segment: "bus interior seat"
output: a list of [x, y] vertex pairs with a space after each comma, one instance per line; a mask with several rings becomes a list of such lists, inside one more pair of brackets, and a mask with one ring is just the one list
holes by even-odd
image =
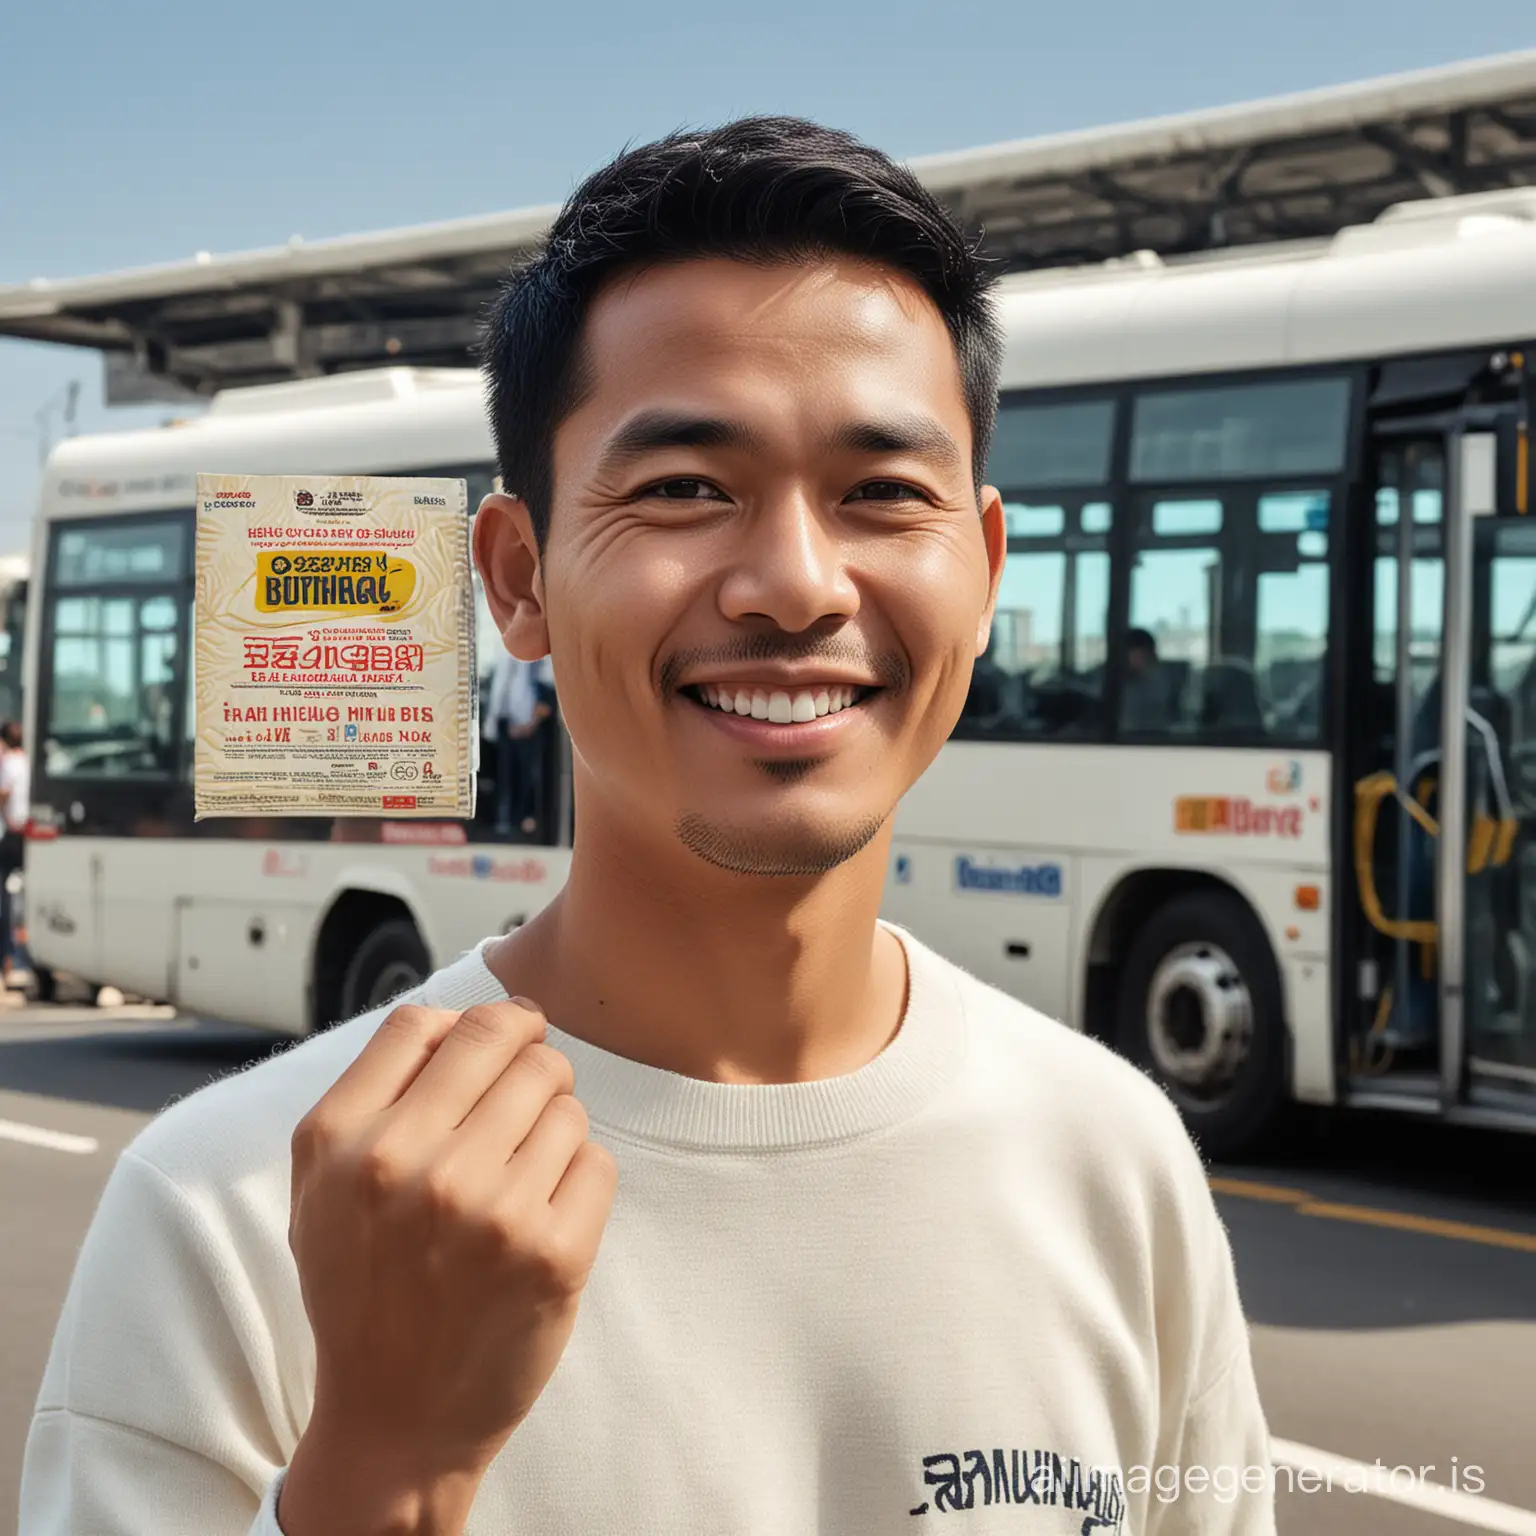
[[1185, 659], [1159, 660], [1158, 670], [1163, 682], [1164, 699], [1163, 703], [1168, 729], [1181, 729], [1188, 724], [1186, 700], [1191, 673], [1191, 663]]
[[1251, 735], [1265, 733], [1265, 722], [1257, 678], [1247, 664], [1223, 660], [1208, 665], [1203, 676], [1200, 722], [1202, 730], [1220, 734]]

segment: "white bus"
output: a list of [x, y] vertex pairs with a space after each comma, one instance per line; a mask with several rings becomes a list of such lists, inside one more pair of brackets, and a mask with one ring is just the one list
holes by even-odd
[[30, 561], [25, 555], [0, 556], [0, 720], [23, 719], [23, 646], [30, 567]]
[[[1130, 1054], [1163, 1081], [1212, 1155], [1234, 1154], [1269, 1127], [1286, 1101], [1389, 1106], [1455, 1119], [1536, 1127], [1536, 547], [1526, 434], [1536, 363], [1536, 192], [1408, 204], [1329, 241], [1012, 276], [1001, 289], [1009, 343], [990, 479], [1005, 492], [1010, 540], [997, 622], [955, 736], [898, 811], [885, 912], [987, 980]], [[438, 473], [467, 477], [472, 507], [494, 478], [481, 392], [473, 373], [389, 370], [226, 392], [192, 425], [64, 442], [47, 469], [34, 558], [41, 585], [29, 619], [31, 741], [39, 744], [28, 868], [33, 950], [48, 965], [205, 1013], [299, 1035], [383, 999], [485, 934], [520, 923], [552, 897], [568, 868], [571, 810], [563, 737], [550, 731], [548, 802], [532, 837], [497, 837], [487, 807], [474, 824], [191, 821], [188, 647], [195, 472]], [[483, 625], [488, 666], [499, 640]]]

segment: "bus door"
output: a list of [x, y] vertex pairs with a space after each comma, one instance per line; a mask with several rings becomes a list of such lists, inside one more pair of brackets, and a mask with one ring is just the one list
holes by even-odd
[[1429, 828], [1440, 755], [1439, 681], [1443, 659], [1445, 574], [1444, 549], [1445, 441], [1439, 435], [1377, 439], [1369, 555], [1370, 657], [1356, 653], [1355, 685], [1360, 699], [1351, 854], [1360, 909], [1357, 1000], [1349, 1021], [1349, 1069], [1355, 1087], [1392, 1077], [1394, 1088], [1431, 1097], [1438, 1095], [1440, 1016], [1436, 963], [1436, 837]]
[[[1464, 943], [1461, 1060], [1447, 1065], [1446, 1096], [1459, 1090], [1477, 1110], [1536, 1118], [1536, 518], [1530, 505], [1526, 452], [1501, 453], [1502, 442], [1512, 440], [1517, 451], [1523, 435], [1507, 420], [1502, 431], [1466, 435], [1463, 495], [1470, 509], [1466, 532], [1466, 569], [1460, 601], [1449, 604], [1447, 646], [1466, 653], [1468, 689], [1464, 772], [1467, 782], [1466, 858], [1459, 886]], [[1500, 474], [1500, 464], [1516, 469], [1513, 475]]]
[[1469, 1103], [1524, 1093], [1536, 1104], [1536, 852], [1529, 847], [1536, 827], [1536, 525], [1503, 515], [1498, 424], [1484, 413], [1475, 420], [1452, 418], [1441, 433], [1378, 437], [1369, 596], [1371, 645], [1353, 681], [1361, 688], [1350, 848], [1359, 903], [1358, 999], [1349, 1021], [1348, 1059], [1354, 1097], [1382, 1090], [1456, 1111]]

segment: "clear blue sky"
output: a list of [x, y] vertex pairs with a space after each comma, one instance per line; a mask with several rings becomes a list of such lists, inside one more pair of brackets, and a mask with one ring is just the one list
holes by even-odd
[[[722, 0], [599, 0], [534, 7], [509, 3], [294, 0], [111, 3], [107, 0], [17, 0], [0, 24], [0, 283], [85, 274], [221, 252], [556, 201], [624, 142], [756, 110], [796, 112], [849, 128], [901, 158], [1213, 105], [1508, 51], [1536, 43], [1532, 0], [1289, 0], [1285, 6], [1242, 0], [1050, 0], [777, 0], [745, 6]], [[73, 378], [82, 381], [80, 427], [87, 431], [162, 419], [167, 408], [104, 411], [97, 354], [0, 341], [0, 554], [25, 546], [37, 484], [37, 412]]]

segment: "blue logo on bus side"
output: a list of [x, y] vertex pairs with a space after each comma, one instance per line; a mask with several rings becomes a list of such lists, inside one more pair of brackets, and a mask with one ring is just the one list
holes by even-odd
[[956, 858], [955, 874], [957, 889], [1037, 896], [1052, 899], [1061, 898], [1064, 887], [1063, 870], [1057, 863], [1015, 866], [998, 866], [977, 864], [967, 856], [962, 855]]

